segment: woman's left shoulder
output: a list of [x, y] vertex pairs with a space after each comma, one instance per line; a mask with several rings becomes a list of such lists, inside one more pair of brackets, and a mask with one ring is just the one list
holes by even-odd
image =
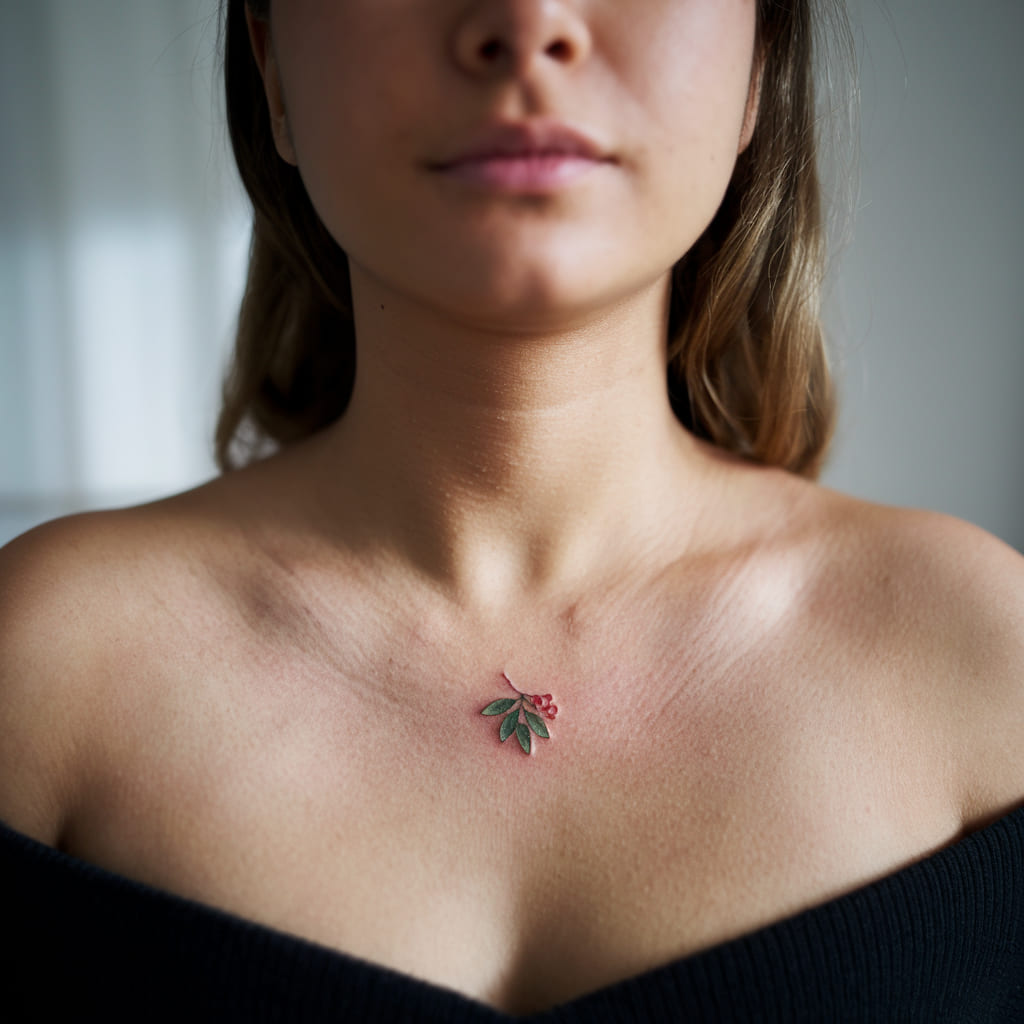
[[931, 705], [922, 714], [948, 732], [949, 766], [966, 823], [983, 822], [1024, 801], [1024, 555], [976, 525], [936, 512], [886, 507], [822, 491], [818, 500], [826, 511], [823, 549], [834, 551], [833, 557], [863, 580], [862, 599], [876, 600], [888, 615], [885, 647], [901, 665], [914, 666], [907, 680], [906, 699]]
[[821, 502], [824, 543], [838, 552], [842, 548], [862, 566], [900, 592], [904, 604], [920, 608], [920, 615], [911, 617], [923, 629], [943, 637], [965, 656], [990, 658], [1015, 647], [1017, 655], [1024, 656], [1024, 557], [1008, 544], [978, 526], [939, 512], [884, 506], [822, 490]]

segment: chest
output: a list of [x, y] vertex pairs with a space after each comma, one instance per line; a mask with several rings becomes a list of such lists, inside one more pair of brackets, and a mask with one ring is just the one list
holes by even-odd
[[131, 876], [457, 990], [514, 1013], [543, 1008], [773, 921], [885, 874], [952, 837], [948, 805], [927, 779], [928, 758], [887, 710], [845, 703], [812, 673], [778, 679], [722, 675], [689, 685], [663, 683], [664, 659], [620, 658], [633, 677], [596, 679], [591, 689], [563, 690], [547, 739], [534, 738], [530, 755], [499, 735], [499, 719], [479, 712], [506, 692], [499, 677], [477, 697], [442, 681], [460, 676], [461, 665], [445, 665], [435, 684], [380, 688], [324, 686], [315, 672], [281, 672], [272, 684], [265, 666], [211, 677], [198, 689], [179, 684], [155, 693], [124, 717], [81, 816], [79, 855]]

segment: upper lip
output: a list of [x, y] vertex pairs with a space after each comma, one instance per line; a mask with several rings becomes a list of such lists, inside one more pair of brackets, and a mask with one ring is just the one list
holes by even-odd
[[582, 131], [556, 121], [531, 121], [524, 122], [493, 124], [475, 135], [472, 140], [443, 159], [432, 164], [436, 168], [443, 168], [467, 162], [506, 157], [518, 157], [555, 154], [580, 157], [597, 161], [611, 159], [601, 145]]

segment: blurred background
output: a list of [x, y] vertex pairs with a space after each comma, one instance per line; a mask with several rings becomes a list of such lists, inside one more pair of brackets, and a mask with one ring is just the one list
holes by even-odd
[[[73, 511], [140, 501], [196, 484], [215, 472], [210, 452], [219, 388], [243, 281], [248, 240], [248, 210], [230, 160], [219, 93], [216, 0], [0, 0], [0, 120], [4, 150], [0, 171], [0, 544], [46, 518]], [[876, 501], [936, 509], [973, 521], [1024, 552], [1024, 317], [1021, 299], [1024, 157], [1024, 4], [1019, 0], [848, 0], [860, 71], [859, 139], [841, 140], [827, 191], [852, 210], [840, 213], [827, 297], [827, 317], [843, 410], [826, 484]]]

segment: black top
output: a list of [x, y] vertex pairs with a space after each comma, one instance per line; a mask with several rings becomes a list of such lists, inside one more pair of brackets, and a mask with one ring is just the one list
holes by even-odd
[[[1024, 807], [946, 849], [877, 882], [788, 919], [524, 1019], [536, 1024], [632, 1024], [636, 1022], [829, 1021], [957, 1022], [1024, 1022]], [[514, 1020], [461, 995], [103, 870], [0, 825], [0, 908], [6, 951], [0, 955], [0, 1016], [5, 1020], [244, 1022], [435, 1022], [497, 1024]]]

